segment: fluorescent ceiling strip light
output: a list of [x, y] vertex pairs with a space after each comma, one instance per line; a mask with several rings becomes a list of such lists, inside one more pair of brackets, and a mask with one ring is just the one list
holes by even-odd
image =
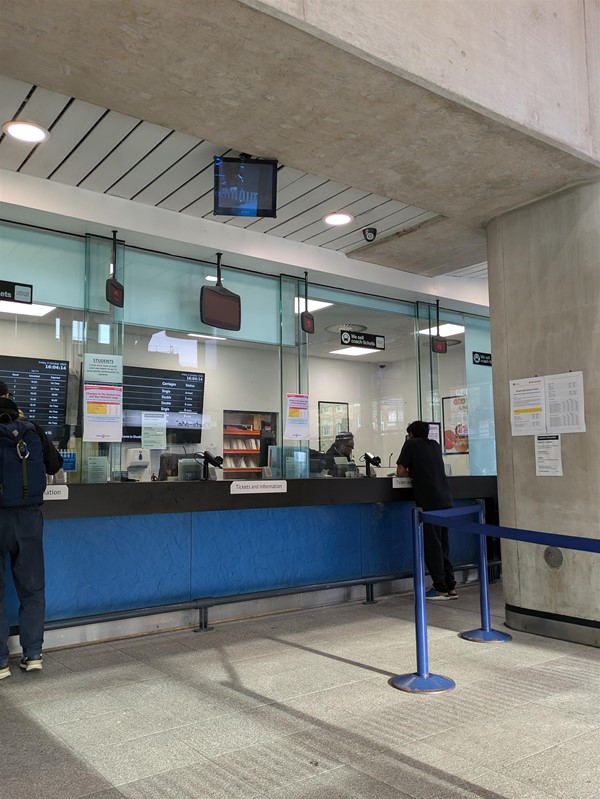
[[0, 313], [6, 313], [16, 315], [24, 315], [41, 317], [55, 310], [57, 306], [50, 306], [35, 304], [18, 303], [9, 301], [0, 301]]
[[[328, 307], [333, 305], [333, 303], [325, 302], [308, 299], [308, 312], [312, 312], [317, 311], [323, 308]], [[295, 297], [295, 313], [297, 314], [305, 311], [305, 299], [303, 298]]]
[[465, 330], [464, 326], [448, 323], [440, 324], [438, 334], [438, 327], [433, 327], [428, 329], [420, 330], [419, 333], [423, 335], [438, 335], [443, 337], [455, 334], [463, 333]]
[[211, 340], [219, 340], [223, 341], [228, 339], [225, 337], [221, 337], [209, 335], [190, 333], [188, 333], [188, 336]]
[[378, 350], [372, 349], [367, 349], [356, 347], [348, 347], [333, 351], [328, 354], [344, 355], [349, 356], [358, 356], [372, 354], [378, 352]]

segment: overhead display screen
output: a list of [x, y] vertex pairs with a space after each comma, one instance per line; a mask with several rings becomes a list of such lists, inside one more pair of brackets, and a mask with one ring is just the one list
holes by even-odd
[[201, 373], [123, 366], [123, 440], [139, 440], [142, 436], [142, 412], [158, 412], [166, 414], [167, 443], [197, 443], [201, 441], [202, 420], [205, 374]]
[[25, 415], [39, 424], [49, 437], [56, 441], [62, 436], [66, 417], [67, 390], [69, 371], [69, 361], [23, 357], [1, 356], [0, 361], [0, 379], [6, 383], [13, 400]]

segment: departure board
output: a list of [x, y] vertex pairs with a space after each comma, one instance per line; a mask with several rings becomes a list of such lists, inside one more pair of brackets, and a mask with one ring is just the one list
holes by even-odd
[[205, 374], [195, 372], [184, 372], [124, 366], [123, 371], [123, 440], [141, 440], [142, 412], [166, 412], [167, 443], [197, 443], [201, 441], [202, 419]]
[[56, 441], [62, 436], [65, 423], [69, 365], [68, 361], [22, 357], [2, 356], [0, 360], [0, 379], [6, 383], [13, 400], [25, 415], [39, 424], [49, 437]]

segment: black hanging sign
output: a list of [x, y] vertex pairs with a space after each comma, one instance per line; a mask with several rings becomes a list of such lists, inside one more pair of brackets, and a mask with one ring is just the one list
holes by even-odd
[[381, 350], [385, 350], [385, 337], [380, 335], [376, 335], [364, 333], [357, 333], [349, 331], [341, 331], [340, 340], [342, 345], [360, 347], [368, 349]]
[[33, 298], [33, 285], [16, 283], [1, 280], [0, 283], [0, 300], [19, 303], [32, 304]]

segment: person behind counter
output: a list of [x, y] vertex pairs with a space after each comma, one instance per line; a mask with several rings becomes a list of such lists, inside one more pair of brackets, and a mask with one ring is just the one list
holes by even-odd
[[335, 458], [345, 458], [348, 463], [353, 463], [352, 454], [354, 447], [354, 437], [352, 432], [342, 432], [337, 434], [333, 443], [325, 453], [325, 469], [329, 470], [331, 474], [336, 475], [338, 465]]

